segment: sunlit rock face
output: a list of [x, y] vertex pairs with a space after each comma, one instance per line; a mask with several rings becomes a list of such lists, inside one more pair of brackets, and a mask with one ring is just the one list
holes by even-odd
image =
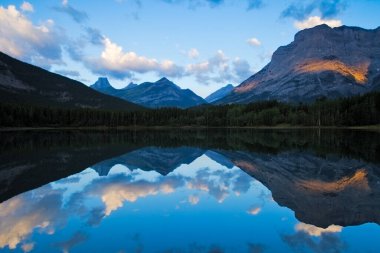
[[310, 153], [294, 152], [290, 151], [275, 155], [267, 155], [251, 153], [221, 152], [231, 159], [233, 163], [258, 180], [271, 190], [273, 198], [277, 203], [293, 210], [297, 218], [302, 222], [324, 228], [334, 225], [346, 226], [374, 222], [380, 224], [380, 189], [379, 166], [352, 159], [342, 158], [333, 156], [324, 158]]
[[373, 30], [368, 30], [360, 28], [343, 26], [338, 28], [331, 28], [326, 25], [321, 25], [313, 28], [304, 30], [296, 34], [293, 42], [286, 46], [280, 47], [274, 52], [271, 62], [260, 71], [235, 88], [232, 94], [219, 101], [220, 104], [229, 103], [247, 103], [260, 100], [275, 99], [288, 102], [311, 101], [323, 97], [333, 98], [351, 96], [380, 89], [380, 28]]

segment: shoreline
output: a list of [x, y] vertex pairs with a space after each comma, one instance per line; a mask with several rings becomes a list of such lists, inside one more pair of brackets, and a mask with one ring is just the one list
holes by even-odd
[[140, 126], [130, 127], [132, 126], [124, 127], [125, 126], [113, 127], [102, 126], [94, 127], [4, 127], [0, 127], [0, 132], [30, 131], [40, 131], [63, 130], [72, 130], [97, 131], [116, 130], [120, 131], [127, 130], [159, 130], [180, 129], [184, 130], [189, 129], [244, 129], [271, 130], [294, 130], [323, 129], [352, 130], [379, 131], [380, 131], [380, 125], [356, 126], [301, 126], [281, 125], [276, 126], [256, 126], [242, 127], [234, 126], [218, 127], [196, 126]]

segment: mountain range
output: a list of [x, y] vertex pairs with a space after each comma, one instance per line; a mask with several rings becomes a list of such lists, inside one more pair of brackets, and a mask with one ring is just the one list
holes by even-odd
[[207, 103], [204, 99], [197, 95], [189, 89], [182, 89], [177, 85], [172, 82], [165, 77], [155, 82], [145, 82], [139, 85], [131, 83], [123, 89], [116, 89], [112, 87], [107, 78], [100, 78], [92, 85], [90, 87], [97, 91], [129, 101], [147, 107], [151, 108], [170, 107], [187, 108]]
[[0, 52], [0, 102], [5, 103], [24, 104], [38, 106], [73, 108], [87, 108], [113, 110], [137, 110], [142, 109], [142, 107], [127, 101], [100, 93], [77, 81], [50, 72], [38, 67], [20, 61]]
[[235, 88], [229, 95], [216, 102], [216, 104], [247, 103], [263, 100], [277, 100], [287, 102], [308, 102], [324, 97], [328, 98], [347, 97], [380, 90], [380, 27], [373, 30], [367, 30], [362, 28], [342, 26], [337, 28], [331, 28], [325, 24], [312, 28], [303, 30], [297, 33], [293, 42], [286, 46], [282, 46], [275, 51], [269, 64]]
[[352, 96], [380, 90], [380, 28], [369, 30], [363, 28], [342, 26], [337, 28], [331, 28], [326, 24], [303, 30], [296, 34], [293, 42], [286, 46], [282, 46], [275, 51], [269, 64], [235, 88], [230, 84], [209, 95], [205, 100], [189, 89], [182, 89], [171, 81], [164, 77], [155, 82], [146, 82], [139, 84], [131, 83], [124, 88], [118, 89], [113, 88], [107, 78], [99, 78], [90, 88], [79, 82], [17, 60], [0, 52], [0, 98], [3, 103], [23, 104], [52, 107], [77, 108], [87, 108], [113, 110], [137, 110], [143, 107], [154, 108], [169, 107], [188, 108], [209, 103], [217, 105], [221, 104], [248, 103], [265, 100], [275, 100], [292, 103], [309, 102], [322, 98], [335, 98]]

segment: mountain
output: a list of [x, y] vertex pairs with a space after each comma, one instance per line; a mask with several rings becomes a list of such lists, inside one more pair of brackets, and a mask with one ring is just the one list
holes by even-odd
[[102, 94], [91, 89], [85, 85], [77, 81], [50, 72], [38, 67], [20, 61], [0, 52], [0, 101], [4, 103], [23, 104], [38, 106], [60, 107], [71, 108], [88, 108], [114, 110], [134, 110], [141, 109], [141, 107], [123, 100]]
[[125, 90], [137, 87], [138, 85], [138, 84], [131, 82], [127, 85], [127, 86], [123, 88]]
[[297, 151], [288, 151], [277, 154], [264, 154], [248, 152], [224, 151], [217, 151], [232, 161], [235, 165], [260, 182], [271, 191], [271, 195], [278, 204], [289, 208], [294, 211], [297, 219], [302, 222], [324, 228], [333, 224], [343, 226], [358, 225], [373, 222], [380, 224], [380, 217], [378, 213], [380, 209], [380, 202], [373, 199], [380, 196], [380, 188], [377, 183], [380, 178], [378, 172], [379, 166], [359, 160], [336, 156], [331, 154], [326, 157], [321, 157], [311, 152]]
[[106, 77], [99, 77], [97, 81], [92, 85], [89, 87], [99, 92], [109, 95], [114, 96], [112, 95], [119, 90], [116, 89], [112, 86], [111, 85]]
[[217, 102], [218, 104], [239, 103], [247, 103], [262, 100], [269, 100], [274, 99], [286, 102], [308, 102], [323, 97], [331, 98], [346, 97], [380, 90], [380, 27], [373, 30], [368, 30], [360, 28], [343, 26], [338, 28], [331, 28], [325, 24], [301, 31], [296, 34], [293, 42], [286, 46], [282, 46], [275, 51], [269, 64], [235, 88], [231, 94]]
[[214, 102], [223, 98], [229, 94], [231, 93], [234, 88], [235, 87], [231, 84], [229, 84], [219, 89], [208, 96], [204, 99], [209, 103], [210, 103]]
[[186, 108], [206, 103], [206, 101], [188, 89], [182, 89], [178, 86], [166, 78], [162, 78], [156, 82], [145, 82], [139, 85], [132, 83], [122, 89], [114, 89], [107, 80], [107, 83], [101, 77], [91, 88], [104, 93], [110, 95], [144, 106], [152, 108], [169, 107], [173, 107]]
[[185, 147], [168, 148], [158, 147], [146, 147], [128, 153], [121, 156], [106, 160], [92, 166], [93, 169], [101, 176], [107, 176], [111, 168], [117, 164], [120, 164], [126, 166], [131, 170], [140, 169], [146, 171], [156, 171], [162, 175], [166, 175], [174, 170], [183, 164], [189, 164], [205, 153], [205, 150], [199, 148]]

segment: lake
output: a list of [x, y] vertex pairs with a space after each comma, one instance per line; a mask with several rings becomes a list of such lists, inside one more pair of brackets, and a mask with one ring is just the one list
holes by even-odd
[[350, 130], [312, 130], [196, 129], [169, 129], [150, 131], [34, 131], [0, 132], [0, 252], [187, 252], [191, 253], [202, 252], [380, 252], [380, 133]]

